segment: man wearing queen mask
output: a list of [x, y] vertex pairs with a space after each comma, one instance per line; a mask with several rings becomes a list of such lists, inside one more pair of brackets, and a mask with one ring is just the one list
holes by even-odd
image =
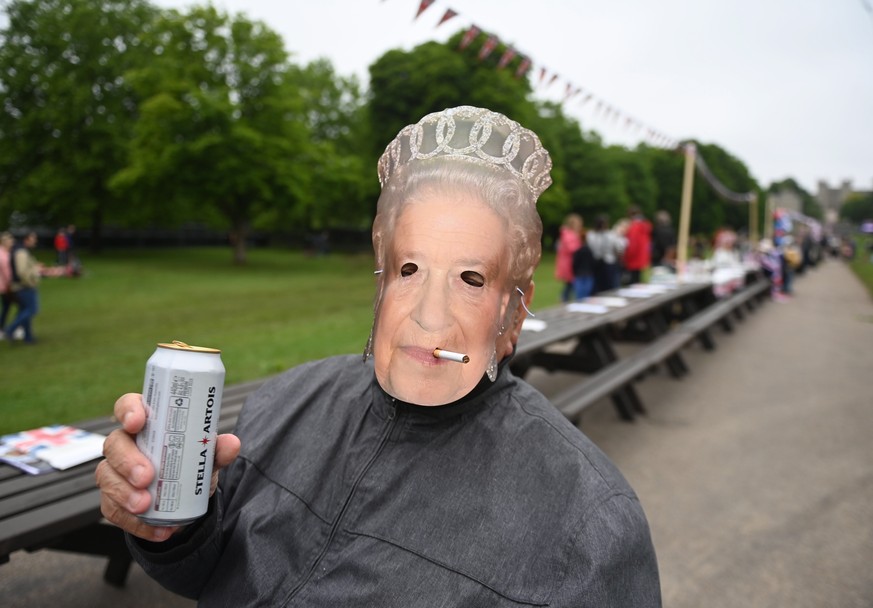
[[661, 606], [657, 565], [645, 516], [635, 494], [607, 457], [530, 385], [513, 376], [508, 366], [533, 294], [533, 272], [540, 259], [541, 224], [535, 201], [550, 183], [551, 160], [535, 134], [500, 114], [477, 108], [460, 107], [429, 115], [402, 130], [379, 160], [381, 192], [373, 228], [376, 287], [375, 319], [364, 357], [348, 355], [307, 363], [269, 381], [247, 400], [234, 435], [219, 436], [209, 514], [183, 529], [149, 527], [136, 517], [150, 502], [145, 489], [154, 473], [132, 440], [144, 420], [140, 395], [124, 395], [114, 408], [124, 427], [109, 436], [97, 474], [105, 517], [126, 530], [133, 557], [161, 584], [206, 606], [276, 606], [402, 608], [513, 606]]

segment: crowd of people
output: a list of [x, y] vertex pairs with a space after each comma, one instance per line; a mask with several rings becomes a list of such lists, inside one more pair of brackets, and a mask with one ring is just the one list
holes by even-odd
[[[578, 213], [568, 214], [560, 228], [556, 244], [555, 276], [562, 284], [561, 301], [568, 302], [643, 281], [648, 271], [671, 274], [676, 272], [677, 258], [677, 235], [669, 214], [662, 210], [656, 213], [652, 222], [645, 218], [638, 207], [632, 206], [624, 217], [611, 226], [607, 215], [597, 215], [591, 228], [586, 229], [584, 218]], [[850, 239], [824, 235], [819, 225], [792, 222], [791, 214], [778, 209], [773, 216], [773, 236], [753, 243], [729, 227], [721, 227], [710, 237], [692, 234], [688, 247], [690, 259], [685, 268], [686, 273], [695, 274], [699, 271], [710, 277], [728, 269], [736, 272], [748, 264], [759, 267], [771, 284], [773, 300], [781, 302], [789, 301], [793, 293], [793, 279], [815, 266], [830, 252], [832, 256], [850, 260], [855, 256], [855, 243]]]
[[591, 295], [642, 281], [644, 271], [653, 266], [663, 266], [675, 270], [676, 236], [669, 214], [664, 210], [656, 213], [654, 225], [644, 216], [639, 207], [631, 205], [626, 216], [610, 227], [608, 215], [602, 214], [597, 216], [591, 229], [586, 230], [582, 216], [577, 213], [568, 214], [560, 228], [556, 249], [555, 277], [563, 283], [561, 298], [563, 302], [583, 299]]
[[37, 342], [33, 329], [33, 321], [40, 309], [40, 301], [38, 287], [42, 277], [75, 276], [79, 273], [80, 265], [74, 249], [73, 238], [75, 227], [69, 226], [58, 231], [54, 239], [54, 246], [57, 257], [57, 265], [47, 266], [37, 260], [33, 253], [39, 241], [36, 231], [27, 231], [18, 239], [10, 232], [0, 232], [0, 339], [32, 345]]

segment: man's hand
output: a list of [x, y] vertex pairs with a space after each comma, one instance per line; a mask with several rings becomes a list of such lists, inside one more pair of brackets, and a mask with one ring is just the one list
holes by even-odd
[[[159, 542], [167, 539], [181, 528], [152, 526], [145, 523], [137, 516], [149, 508], [151, 498], [147, 489], [154, 477], [154, 470], [150, 460], [136, 447], [135, 436], [145, 425], [146, 413], [141, 394], [130, 393], [121, 397], [115, 404], [114, 412], [123, 427], [112, 432], [104, 442], [103, 451], [105, 458], [98, 466], [95, 475], [96, 482], [101, 492], [101, 510], [105, 518], [129, 533], [148, 541]], [[239, 453], [240, 441], [234, 434], [224, 434], [217, 437], [214, 465], [211, 482], [210, 497], [216, 489], [220, 470], [229, 465]]]

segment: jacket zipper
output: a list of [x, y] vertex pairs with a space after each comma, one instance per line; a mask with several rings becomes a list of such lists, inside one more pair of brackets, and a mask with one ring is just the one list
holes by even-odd
[[391, 408], [388, 414], [388, 422], [378, 445], [376, 449], [354, 482], [350, 491], [330, 531], [328, 539], [303, 580], [288, 594], [281, 605], [286, 607], [310, 580], [333, 542], [336, 532], [343, 520], [346, 512], [354, 497], [359, 484], [381, 453], [396, 424], [397, 416], [396, 400], [392, 397]]

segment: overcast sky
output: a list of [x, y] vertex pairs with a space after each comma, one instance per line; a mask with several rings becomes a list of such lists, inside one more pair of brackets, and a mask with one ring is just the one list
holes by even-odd
[[[323, 56], [331, 60], [339, 73], [367, 78], [367, 66], [390, 48], [410, 49], [427, 40], [444, 40], [458, 30], [474, 24], [532, 59], [531, 77], [537, 99], [563, 100], [569, 86], [583, 91], [565, 102], [566, 112], [580, 120], [584, 128], [599, 132], [608, 143], [634, 144], [651, 130], [670, 140], [692, 139], [718, 144], [743, 161], [762, 186], [792, 176], [813, 194], [821, 178], [833, 186], [848, 178], [858, 190], [873, 187], [873, 0], [441, 0], [436, 0], [415, 20], [421, 0], [320, 0], [285, 2], [274, 0], [213, 0], [214, 6], [232, 13], [242, 12], [280, 32], [295, 62], [304, 63]], [[186, 0], [158, 0], [162, 6], [184, 7], [195, 3]], [[438, 21], [451, 8], [458, 16], [437, 27]], [[540, 68], [546, 68], [546, 80], [539, 85]]]

